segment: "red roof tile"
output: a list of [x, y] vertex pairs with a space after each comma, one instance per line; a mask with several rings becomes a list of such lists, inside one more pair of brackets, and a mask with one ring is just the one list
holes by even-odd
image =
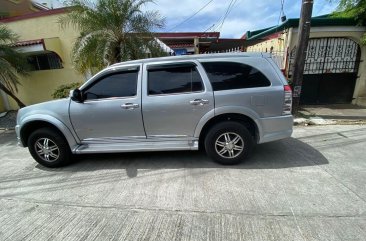
[[194, 47], [194, 44], [170, 44], [172, 45], [168, 44], [169, 47], [172, 48], [181, 48]]
[[21, 41], [17, 42], [12, 45], [14, 47], [18, 47], [29, 46], [38, 44], [42, 44], [44, 43], [43, 39], [36, 39], [38, 40], [33, 40]]
[[165, 33], [156, 33], [158, 38], [192, 38], [196, 37], [207, 38], [217, 38], [221, 35], [220, 34], [219, 32], [169, 32]]

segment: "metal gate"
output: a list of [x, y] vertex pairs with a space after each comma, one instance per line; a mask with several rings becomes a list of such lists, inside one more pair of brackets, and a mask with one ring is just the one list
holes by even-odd
[[[301, 97], [300, 103], [305, 104], [324, 104], [347, 103], [351, 103], [355, 86], [360, 59], [360, 46], [354, 41], [347, 38], [316, 38], [309, 40], [305, 65]], [[289, 66], [289, 78], [291, 76], [296, 48], [295, 48], [290, 51]]]

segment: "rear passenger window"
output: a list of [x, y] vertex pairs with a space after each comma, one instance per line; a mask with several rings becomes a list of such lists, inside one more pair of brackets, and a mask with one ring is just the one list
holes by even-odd
[[203, 87], [202, 80], [197, 70], [195, 65], [188, 64], [190, 65], [170, 66], [157, 66], [159, 67], [151, 66], [148, 70], [148, 95], [168, 94], [193, 92], [202, 91]]
[[253, 67], [245, 64], [232, 62], [204, 62], [200, 64], [202, 64], [206, 71], [214, 91], [233, 89], [260, 87], [270, 86], [270, 82], [260, 71]]

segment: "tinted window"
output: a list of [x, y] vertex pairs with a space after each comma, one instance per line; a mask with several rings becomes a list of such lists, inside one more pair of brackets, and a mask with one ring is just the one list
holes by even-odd
[[203, 90], [202, 80], [195, 66], [189, 65], [191, 66], [179, 66], [171, 67], [173, 66], [149, 69], [148, 74], [148, 91], [149, 95], [164, 94], [168, 94], [199, 91]]
[[232, 89], [248, 88], [269, 86], [270, 82], [260, 71], [255, 68], [245, 64], [230, 62], [207, 62], [202, 64], [206, 71], [214, 91]]
[[115, 97], [123, 97], [134, 96], [136, 95], [137, 85], [138, 71], [133, 71], [131, 72], [124, 72], [108, 75], [104, 77], [86, 90], [85, 95], [87, 100], [94, 99], [108, 98]]

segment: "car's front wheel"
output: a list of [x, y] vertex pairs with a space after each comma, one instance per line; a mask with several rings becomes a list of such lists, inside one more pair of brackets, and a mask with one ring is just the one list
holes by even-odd
[[245, 126], [237, 122], [231, 121], [227, 121], [225, 122], [219, 123], [211, 128], [206, 136], [205, 141], [205, 148], [208, 155], [217, 162], [223, 164], [230, 165], [237, 164], [244, 160], [249, 155], [252, 150], [254, 143], [253, 137], [252, 136]]
[[59, 133], [55, 131], [50, 128], [42, 128], [35, 131], [29, 136], [28, 141], [28, 147], [31, 154], [34, 159], [39, 163], [44, 166], [49, 167], [59, 167], [65, 165], [70, 161], [71, 155], [70, 149], [65, 139]]

